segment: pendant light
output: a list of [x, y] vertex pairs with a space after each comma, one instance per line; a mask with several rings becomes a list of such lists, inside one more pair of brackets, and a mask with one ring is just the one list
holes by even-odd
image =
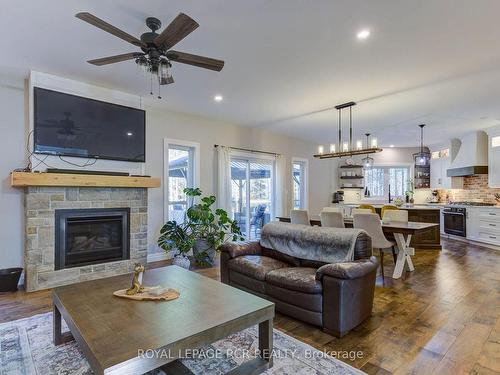
[[[353, 132], [352, 109], [356, 104], [355, 102], [348, 102], [335, 106], [335, 108], [338, 112], [338, 141], [337, 145], [331, 143], [328, 154], [325, 151], [325, 147], [321, 145], [318, 148], [318, 153], [314, 155], [315, 158], [324, 159], [332, 158], [351, 157], [351, 156], [369, 154], [380, 152], [383, 150], [378, 147], [376, 138], [373, 138], [370, 145], [367, 140], [366, 148], [362, 148], [362, 141], [357, 140], [355, 149], [353, 146]], [[349, 138], [345, 141], [342, 136], [342, 110], [349, 109]], [[373, 162], [374, 159], [370, 158]]]
[[424, 127], [427, 125], [423, 124], [418, 125], [420, 128], [420, 135], [421, 139], [420, 146], [420, 152], [413, 154], [415, 162], [415, 165], [421, 166], [425, 166], [429, 164], [430, 159], [431, 155], [430, 152], [424, 150], [423, 139], [423, 133]]
[[[372, 168], [374, 161], [374, 159], [367, 154], [361, 161], [364, 169], [368, 169]], [[366, 147], [368, 150], [369, 146], [369, 141], [370, 133], [367, 133], [365, 134], [366, 138]]]

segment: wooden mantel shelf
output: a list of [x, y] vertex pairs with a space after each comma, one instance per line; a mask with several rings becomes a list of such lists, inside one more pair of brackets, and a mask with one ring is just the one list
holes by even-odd
[[87, 187], [112, 187], [135, 188], [158, 188], [161, 184], [160, 178], [148, 177], [117, 176], [101, 175], [74, 174], [60, 173], [43, 173], [21, 172], [11, 172], [11, 186], [16, 187], [43, 186]]

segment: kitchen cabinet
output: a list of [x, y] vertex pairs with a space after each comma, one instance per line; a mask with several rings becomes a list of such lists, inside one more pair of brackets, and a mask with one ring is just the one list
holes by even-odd
[[466, 238], [472, 240], [479, 241], [479, 208], [473, 207], [467, 207], [466, 212]]
[[500, 188], [500, 130], [497, 132], [493, 132], [489, 138], [488, 171], [488, 184], [490, 188]]
[[433, 152], [431, 157], [430, 164], [430, 189], [459, 189], [463, 188], [463, 179], [460, 177], [447, 177], [447, 170], [450, 168], [451, 160], [449, 148], [448, 148]]

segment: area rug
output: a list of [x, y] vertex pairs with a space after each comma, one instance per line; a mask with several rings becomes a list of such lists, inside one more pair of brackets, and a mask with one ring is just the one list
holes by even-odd
[[[0, 324], [0, 375], [29, 375], [33, 374], [46, 375], [88, 375], [92, 374], [87, 361], [75, 341], [55, 347], [52, 342], [52, 313], [45, 313], [28, 318]], [[277, 330], [274, 330], [274, 355], [273, 367], [263, 373], [267, 375], [285, 375], [289, 374], [318, 375], [337, 374], [341, 375], [362, 374], [364, 373], [328, 355]], [[258, 341], [256, 327], [250, 327], [204, 348], [191, 358], [182, 360], [183, 365], [197, 375], [225, 374], [243, 362], [255, 357]], [[163, 375], [164, 371], [152, 371], [149, 375]], [[246, 353], [243, 356], [236, 353]], [[67, 326], [62, 329], [67, 331]]]

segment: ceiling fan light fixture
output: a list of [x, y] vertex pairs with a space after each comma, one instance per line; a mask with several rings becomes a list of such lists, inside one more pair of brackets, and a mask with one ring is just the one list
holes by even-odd
[[150, 64], [148, 60], [145, 56], [142, 56], [138, 58], [135, 61], [141, 72], [148, 73], [150, 72]]
[[172, 77], [171, 70], [171, 65], [169, 61], [165, 59], [163, 59], [160, 61], [158, 73], [160, 77], [161, 80], [167, 79]]

